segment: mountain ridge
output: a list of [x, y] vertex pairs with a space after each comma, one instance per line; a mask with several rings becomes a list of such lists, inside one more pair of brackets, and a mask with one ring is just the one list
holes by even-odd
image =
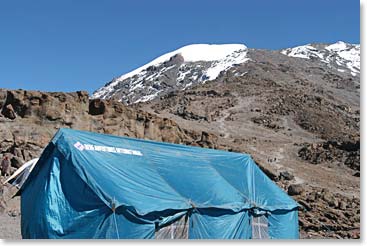
[[[126, 104], [131, 104], [148, 101], [175, 90], [184, 90], [189, 87], [205, 83], [208, 81], [216, 79], [229, 70], [239, 65], [253, 60], [248, 53], [258, 49], [250, 49], [246, 46], [242, 44], [192, 44], [180, 48], [174, 51], [162, 55], [148, 63], [132, 71], [115, 78], [104, 86], [100, 88], [93, 93], [92, 98], [100, 98], [104, 99], [111, 98], [124, 102]], [[359, 76], [360, 64], [360, 57], [359, 55], [360, 45], [350, 44], [340, 41], [333, 44], [310, 44], [279, 50], [269, 50], [286, 56], [292, 59], [297, 58], [310, 59], [314, 62], [327, 64], [330, 69], [336, 70], [340, 73], [349, 72], [353, 76]]]
[[344, 70], [345, 68], [349, 69], [353, 77], [360, 73], [360, 44], [352, 44], [346, 43], [342, 41], [337, 42], [332, 44], [316, 44], [318, 43], [304, 45], [286, 49], [282, 50], [281, 53], [292, 57], [297, 57], [306, 59], [317, 58], [321, 59], [321, 61], [328, 64], [332, 63], [336, 67], [343, 67], [341, 68], [336, 68], [341, 72], [345, 72]]

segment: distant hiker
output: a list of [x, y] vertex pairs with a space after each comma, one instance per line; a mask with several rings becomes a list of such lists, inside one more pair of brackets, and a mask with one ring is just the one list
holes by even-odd
[[10, 175], [10, 166], [11, 164], [8, 156], [5, 156], [2, 161], [1, 164], [1, 174], [5, 176], [3, 177]]

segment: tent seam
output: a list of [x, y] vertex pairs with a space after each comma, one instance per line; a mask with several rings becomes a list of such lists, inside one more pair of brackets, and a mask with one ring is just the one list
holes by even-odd
[[[236, 190], [249, 202], [250, 202], [251, 205], [255, 204], [256, 205], [252, 200], [248, 198], [245, 194], [231, 184], [227, 179], [223, 177], [217, 169], [212, 165], [210, 161], [204, 159], [205, 162], [217, 173], [219, 177], [223, 180], [231, 187], [235, 190]], [[202, 160], [203, 160], [203, 158], [199, 158]]]
[[[184, 200], [187, 201], [191, 200], [185, 197], [181, 194], [169, 184], [167, 180], [163, 177], [157, 169], [156, 165], [152, 162], [146, 157], [147, 155], [145, 152], [143, 156], [144, 160], [145, 160], [153, 167], [155, 171], [168, 186], [178, 195]], [[131, 148], [131, 145], [127, 142], [129, 141], [122, 141], [126, 144]], [[124, 138], [123, 140], [125, 140]]]
[[160, 173], [157, 169], [156, 165], [149, 160], [148, 159], [147, 157], [146, 159], [144, 155], [144, 159], [148, 161], [146, 162], [150, 162], [148, 163], [152, 165], [150, 166], [153, 166], [155, 171], [168, 186], [177, 194], [183, 199], [187, 201], [191, 200], [185, 197], [172, 187], [168, 182]]

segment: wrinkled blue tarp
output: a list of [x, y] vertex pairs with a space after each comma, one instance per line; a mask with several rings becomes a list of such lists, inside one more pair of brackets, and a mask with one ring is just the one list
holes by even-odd
[[181, 145], [164, 143], [67, 129], [60, 129], [46, 148], [32, 172], [21, 189], [21, 229], [23, 238], [154, 238], [157, 227], [161, 227], [185, 215], [189, 215], [189, 238], [236, 239], [244, 239], [251, 238], [250, 220], [254, 211], [264, 211], [268, 216], [270, 238], [298, 238], [298, 204], [273, 183], [257, 166], [249, 155]]

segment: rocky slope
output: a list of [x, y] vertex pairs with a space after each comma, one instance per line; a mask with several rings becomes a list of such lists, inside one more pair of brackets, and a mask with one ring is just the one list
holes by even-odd
[[[0, 90], [0, 158], [5, 154], [11, 157], [13, 171], [25, 161], [38, 156], [59, 127], [65, 127], [177, 143], [251, 153], [257, 162], [270, 178], [297, 200], [304, 207], [300, 212], [301, 238], [358, 238], [360, 217], [359, 182], [359, 164], [359, 142], [351, 143], [359, 136], [351, 129], [342, 129], [347, 138], [339, 137], [337, 132], [327, 132], [327, 137], [322, 138], [324, 131], [304, 129], [293, 120], [296, 114], [287, 112], [303, 110], [304, 99], [308, 103], [319, 104], [319, 98], [306, 98], [298, 91], [293, 94], [295, 102], [301, 101], [297, 107], [282, 100], [276, 110], [263, 98], [248, 100], [246, 90], [233, 90], [240, 84], [257, 84], [257, 89], [262, 89], [264, 97], [274, 93], [270, 88], [265, 92], [265, 87], [270, 87], [271, 81], [260, 81], [253, 78], [251, 81], [242, 80], [231, 82], [227, 81], [223, 84], [211, 83], [187, 91], [174, 93], [158, 100], [143, 104], [135, 105], [136, 109], [128, 107], [119, 102], [111, 100], [89, 99], [86, 92], [66, 93], [47, 93], [35, 91], [11, 90]], [[1, 213], [0, 220], [9, 223], [0, 234], [2, 238], [19, 238], [19, 198], [10, 199], [14, 192], [9, 185], [2, 186]], [[342, 110], [336, 105], [321, 101], [322, 105], [327, 105], [327, 110]], [[274, 97], [290, 93], [280, 90]], [[333, 142], [325, 141], [328, 137], [338, 139]], [[350, 108], [350, 114], [356, 113]], [[15, 228], [9, 230], [9, 225]]]
[[289, 191], [306, 209], [300, 213], [300, 222], [303, 237], [308, 238], [330, 237], [335, 238], [354, 238], [359, 236], [360, 206], [360, 107], [359, 103], [360, 87], [359, 74], [353, 75], [353, 71], [343, 72], [323, 61], [298, 57], [290, 57], [277, 51], [259, 50], [247, 50], [248, 61], [231, 68], [216, 79], [184, 90], [171, 92], [148, 102], [131, 105], [135, 108], [173, 120], [183, 128], [193, 130], [205, 130], [214, 135], [218, 136], [217, 145], [228, 150], [250, 153], [255, 159], [280, 186]]

